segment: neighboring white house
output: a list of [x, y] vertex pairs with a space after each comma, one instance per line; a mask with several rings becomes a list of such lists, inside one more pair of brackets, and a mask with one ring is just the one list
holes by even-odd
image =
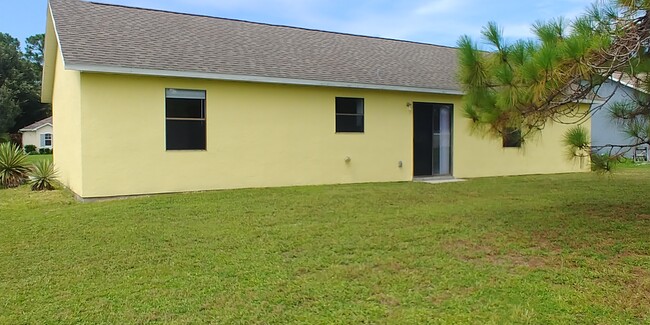
[[20, 133], [22, 133], [22, 141], [23, 147], [27, 145], [33, 145], [40, 149], [52, 149], [53, 139], [53, 135], [52, 116], [34, 123], [19, 130]]
[[[625, 132], [624, 128], [612, 119], [610, 109], [612, 104], [617, 102], [634, 101], [643, 90], [635, 86], [631, 78], [620, 74], [617, 74], [604, 83], [598, 90], [598, 96], [611, 99], [603, 106], [599, 107], [603, 104], [596, 104], [592, 106], [600, 108], [593, 113], [591, 120], [591, 138], [592, 146], [601, 147], [600, 153], [607, 153], [609, 150], [609, 145], [630, 145], [638, 143], [639, 140], [631, 138]], [[635, 148], [629, 148], [631, 149], [614, 147], [613, 154], [621, 153], [627, 157], [632, 158], [635, 153], [639, 149], [646, 148], [645, 155], [647, 161], [648, 146], [642, 143]]]

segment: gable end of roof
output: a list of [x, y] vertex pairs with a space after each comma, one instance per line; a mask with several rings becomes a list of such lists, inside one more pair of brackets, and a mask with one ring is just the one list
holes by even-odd
[[52, 117], [49, 117], [31, 124], [25, 127], [20, 129], [19, 132], [25, 132], [36, 131], [41, 128], [50, 125], [48, 126], [53, 126], [52, 121]]

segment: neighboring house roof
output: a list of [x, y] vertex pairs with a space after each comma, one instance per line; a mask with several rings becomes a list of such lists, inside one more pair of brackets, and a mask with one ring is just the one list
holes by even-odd
[[461, 94], [461, 88], [456, 78], [458, 49], [428, 44], [242, 21], [236, 20], [72, 0], [50, 0], [50, 10], [64, 59], [66, 69], [85, 71], [138, 74], [297, 84]]
[[619, 83], [622, 85], [630, 88], [644, 93], [649, 93], [643, 89], [641, 85], [643, 81], [648, 77], [644, 74], [641, 75], [631, 76], [628, 74], [620, 72], [615, 72], [610, 78], [611, 80]]
[[41, 128], [48, 125], [52, 127], [52, 117], [48, 117], [48, 118], [38, 121], [20, 129], [19, 132], [25, 132], [36, 131]]

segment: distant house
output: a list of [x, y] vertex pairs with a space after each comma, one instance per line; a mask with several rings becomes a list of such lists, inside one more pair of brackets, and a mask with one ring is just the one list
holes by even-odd
[[524, 143], [471, 134], [471, 122], [463, 116], [463, 91], [457, 80], [458, 52], [455, 48], [420, 43], [234, 20], [73, 0], [49, 0], [42, 95], [43, 102], [52, 103], [56, 138], [54, 159], [62, 182], [81, 198], [87, 198], [237, 188], [375, 182], [411, 181], [415, 178], [436, 176], [464, 178], [509, 175], [561, 173], [587, 171], [589, 163], [568, 160], [561, 139], [570, 126], [551, 123], [536, 137]]
[[[602, 85], [598, 90], [598, 96], [602, 98], [610, 98], [604, 105], [601, 103], [593, 105], [596, 109], [591, 118], [592, 127], [591, 138], [592, 146], [597, 147], [604, 147], [598, 152], [603, 153], [609, 153], [608, 145], [628, 145], [637, 144], [636, 140], [631, 138], [625, 133], [624, 128], [615, 121], [611, 116], [610, 108], [613, 103], [634, 100], [643, 90], [635, 86], [631, 79], [620, 74], [616, 74]], [[635, 152], [634, 148], [614, 148], [612, 153], [616, 154], [620, 151], [627, 157], [631, 158]], [[648, 148], [647, 144], [641, 144], [636, 148]]]
[[38, 121], [19, 130], [22, 135], [22, 142], [23, 146], [30, 145], [34, 145], [38, 149], [53, 149], [53, 130], [52, 117], [48, 117], [48, 118]]

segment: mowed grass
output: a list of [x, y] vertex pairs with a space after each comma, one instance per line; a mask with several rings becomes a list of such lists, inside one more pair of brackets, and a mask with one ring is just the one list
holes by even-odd
[[31, 163], [36, 163], [37, 161], [46, 160], [52, 160], [52, 155], [50, 154], [45, 155], [47, 154], [40, 155], [40, 154], [38, 155], [29, 155], [28, 157], [28, 161]]
[[156, 196], [85, 204], [77, 203], [64, 191], [33, 193], [26, 187], [0, 191], [0, 323], [274, 323], [318, 323], [325, 324], [390, 323], [394, 324], [449, 323], [501, 324], [512, 323], [617, 324], [650, 322], [650, 168], [623, 168], [611, 177], [586, 174], [490, 178], [448, 184], [396, 183], [240, 190]]

